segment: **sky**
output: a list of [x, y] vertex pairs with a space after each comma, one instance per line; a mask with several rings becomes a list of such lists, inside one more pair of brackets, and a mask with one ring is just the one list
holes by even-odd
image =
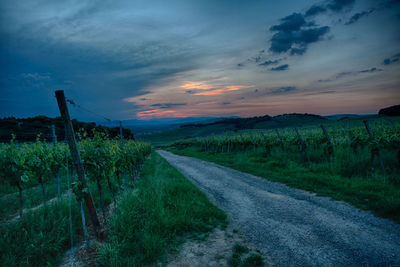
[[[184, 0], [86, 1], [21, 0], [17, 1], [1, 1], [0, 6], [0, 117], [32, 117], [37, 115], [58, 116], [59, 112], [54, 94], [54, 90], [65, 90], [66, 97], [86, 109], [115, 120], [202, 117], [254, 116], [293, 113], [335, 114], [348, 113], [366, 114], [375, 113], [381, 108], [400, 103], [400, 0], [329, 0], [321, 1], [299, 0], [268, 1], [254, 0]], [[71, 106], [72, 117], [84, 120], [99, 120], [97, 115]]]

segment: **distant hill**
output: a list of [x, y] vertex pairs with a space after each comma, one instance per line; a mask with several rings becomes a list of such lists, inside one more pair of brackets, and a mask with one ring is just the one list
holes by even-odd
[[362, 117], [362, 115], [354, 114], [334, 114], [336, 115], [331, 115], [325, 116], [323, 117], [331, 120], [340, 120], [350, 118], [358, 118]]
[[[135, 119], [122, 121], [123, 127], [131, 130], [135, 134], [147, 134], [151, 133], [164, 131], [179, 128], [182, 124], [201, 123], [207, 123], [217, 121], [225, 118], [220, 117], [216, 118], [212, 117], [189, 117], [187, 118], [168, 118], [145, 120], [141, 120]], [[115, 126], [115, 121], [110, 122], [98, 122], [96, 124], [110, 127]]]
[[[55, 131], [58, 140], [65, 140], [65, 134], [64, 125], [61, 117], [51, 118], [44, 116], [37, 116], [30, 118], [17, 118], [11, 117], [0, 119], [0, 142], [7, 142], [11, 140], [11, 135], [15, 133], [17, 141], [35, 141], [38, 134], [40, 134], [42, 139], [49, 141], [53, 141], [51, 125], [55, 125]], [[94, 123], [81, 122], [74, 119], [72, 122], [75, 132], [83, 131], [88, 133], [89, 137], [91, 134], [93, 129], [96, 129], [96, 131], [108, 133], [110, 137], [115, 137], [119, 135], [120, 131], [118, 127], [111, 128], [97, 125]], [[123, 129], [123, 134], [125, 138], [133, 138], [132, 132], [128, 129]]]
[[292, 126], [296, 126], [326, 121], [327, 119], [321, 116], [312, 114], [299, 114], [294, 113], [288, 114], [280, 115], [272, 117], [268, 115], [261, 116], [257, 117], [243, 118], [233, 118], [220, 120], [213, 122], [209, 123], [195, 124], [187, 124], [179, 126], [182, 128], [199, 127], [203, 127], [218, 126], [227, 130], [259, 129], [277, 128], [282, 127]]
[[381, 109], [378, 114], [380, 115], [393, 116], [400, 116], [400, 105], [395, 105], [385, 108]]
[[228, 132], [250, 129], [267, 129], [287, 127], [297, 127], [323, 123], [329, 120], [319, 115], [309, 114], [299, 114], [293, 113], [291, 114], [286, 114], [272, 117], [268, 115], [248, 118], [235, 118], [221, 119], [216, 121], [196, 123], [182, 124], [179, 128], [157, 133], [143, 135], [139, 135], [138, 138], [151, 142], [156, 145], [171, 142], [180, 139], [184, 139]]

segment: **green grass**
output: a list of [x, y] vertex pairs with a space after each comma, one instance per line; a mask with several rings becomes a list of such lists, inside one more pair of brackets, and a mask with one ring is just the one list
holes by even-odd
[[[70, 236], [68, 204], [67, 200], [60, 200], [51, 205], [47, 205], [33, 212], [26, 213], [22, 218], [13, 223], [4, 224], [0, 226], [0, 261], [2, 266], [58, 266], [62, 258], [65, 251], [70, 248]], [[77, 240], [81, 230], [81, 225], [79, 211], [76, 201], [72, 201], [72, 220], [74, 240]]]
[[[171, 148], [170, 151], [177, 154], [194, 157], [213, 162], [244, 172], [267, 178], [268, 180], [280, 182], [296, 188], [311, 191], [323, 196], [328, 196], [334, 199], [345, 201], [359, 208], [372, 211], [375, 215], [388, 218], [400, 224], [400, 185], [385, 180], [377, 171], [367, 176], [357, 176], [349, 177], [345, 176], [346, 172], [346, 168], [352, 168], [351, 161], [355, 162], [369, 156], [363, 155], [358, 155], [346, 154], [335, 164], [324, 161], [314, 163], [306, 164], [301, 160], [301, 154], [292, 156], [281, 152], [273, 152], [268, 156], [259, 151], [250, 151], [231, 153], [220, 153], [216, 154], [208, 152], [200, 152], [198, 148], [194, 147], [190, 147], [180, 150]], [[361, 173], [369, 170], [369, 166], [364, 164], [358, 167]]]
[[166, 252], [177, 250], [180, 242], [189, 237], [200, 237], [219, 225], [225, 226], [227, 222], [225, 214], [209, 202], [205, 195], [192, 184], [181, 174], [157, 154], [153, 152], [150, 159], [145, 162], [140, 179], [135, 185], [135, 190], [125, 193], [117, 206], [115, 213], [111, 221], [107, 244], [100, 249], [100, 259], [98, 264], [102, 266], [141, 266], [163, 260]]
[[246, 256], [246, 254], [248, 254], [250, 250], [245, 246], [239, 243], [236, 243], [233, 248], [233, 252], [231, 256], [227, 261], [228, 265], [232, 267], [259, 267], [264, 266], [264, 263], [262, 257], [258, 254], [254, 253], [250, 253], [250, 254]]
[[[19, 205], [19, 192], [5, 194], [0, 197], [0, 222], [7, 220], [14, 216], [18, 215]], [[28, 209], [42, 204], [43, 200], [42, 193], [40, 185], [34, 187], [23, 189], [23, 208]], [[45, 185], [46, 195], [47, 200], [57, 197], [57, 190], [56, 179], [54, 176], [54, 181]], [[67, 184], [65, 176], [60, 176], [60, 191], [62, 195], [67, 189]]]
[[[65, 251], [71, 247], [70, 240], [68, 201], [66, 197], [41, 207], [33, 211], [28, 211], [23, 215], [22, 219], [18, 219], [14, 222], [7, 222], [3, 221], [0, 225], [0, 260], [2, 266], [58, 266], [63, 256]], [[75, 246], [78, 243], [78, 239], [82, 236], [82, 228], [79, 208], [75, 196], [71, 192], [72, 216], [72, 222]], [[42, 204], [42, 196], [40, 187], [32, 187], [24, 191], [25, 208]], [[0, 206], [3, 214], [11, 213], [18, 210], [18, 195], [11, 194], [0, 199]], [[90, 182], [89, 186], [97, 211], [98, 217], [102, 216], [97, 186], [94, 182]], [[102, 181], [104, 206], [108, 206], [112, 201], [112, 195], [107, 186], [106, 181]], [[57, 191], [55, 184], [50, 184], [45, 188], [48, 193], [48, 198], [56, 197]], [[68, 184], [64, 181], [61, 185], [62, 191], [66, 191]], [[86, 224], [90, 224], [90, 219], [85, 209]], [[113, 181], [114, 185], [117, 181]]]

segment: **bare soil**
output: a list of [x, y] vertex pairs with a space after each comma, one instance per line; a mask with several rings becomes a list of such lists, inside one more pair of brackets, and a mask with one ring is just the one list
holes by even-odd
[[242, 255], [244, 256], [253, 253], [260, 254], [266, 264], [266, 266], [272, 266], [271, 260], [265, 255], [259, 253], [256, 248], [243, 239], [240, 233], [232, 228], [232, 226], [228, 226], [225, 230], [217, 228], [212, 231], [205, 240], [189, 240], [182, 244], [178, 253], [169, 254], [167, 258], [167, 266], [174, 267], [185, 267], [189, 266], [194, 267], [222, 267], [229, 266], [228, 260], [232, 255], [235, 244], [239, 244], [248, 248], [250, 250]]

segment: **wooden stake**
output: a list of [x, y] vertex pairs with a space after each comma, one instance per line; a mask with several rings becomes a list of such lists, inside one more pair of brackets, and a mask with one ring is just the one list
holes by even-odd
[[328, 160], [330, 160], [330, 156], [332, 155], [333, 157], [333, 145], [326, 129], [324, 125], [320, 125], [321, 128], [325, 137], [327, 140], [328, 147], [329, 151], [327, 151], [329, 155], [328, 156]]
[[[382, 170], [384, 175], [385, 175], [385, 170], [383, 162], [380, 155], [379, 149], [377, 146], [376, 148], [372, 148], [371, 153], [371, 164], [373, 164], [373, 162], [375, 155], [378, 157], [378, 160], [380, 164], [380, 166]], [[375, 140], [372, 132], [367, 121], [365, 120], [363, 120], [363, 122], [365, 126], [366, 130], [369, 135], [371, 141]]]
[[302, 139], [298, 131], [297, 127], [295, 127], [295, 131], [300, 142], [302, 147], [302, 151], [304, 152], [306, 159], [309, 162], [310, 161], [309, 156], [307, 151], [307, 147], [305, 142]]
[[[57, 195], [59, 199], [61, 195], [60, 190], [60, 181], [59, 183], [60, 177], [60, 171], [57, 171], [56, 181], [57, 185]], [[51, 126], [52, 130], [53, 142], [55, 146], [57, 143], [57, 137], [55, 131], [55, 126], [54, 124]]]
[[282, 138], [277, 128], [275, 128], [275, 131], [280, 141], [282, 148], [284, 148], [284, 143]]
[[73, 162], [77, 172], [78, 178], [82, 184], [84, 190], [83, 194], [86, 206], [89, 212], [90, 216], [95, 232], [97, 238], [100, 238], [101, 231], [101, 227], [91, 195], [88, 189], [87, 182], [85, 177], [83, 165], [81, 161], [80, 155], [78, 151], [73, 128], [63, 90], [57, 90], [55, 92], [61, 116], [64, 122], [64, 126], [66, 130], [67, 138]]

